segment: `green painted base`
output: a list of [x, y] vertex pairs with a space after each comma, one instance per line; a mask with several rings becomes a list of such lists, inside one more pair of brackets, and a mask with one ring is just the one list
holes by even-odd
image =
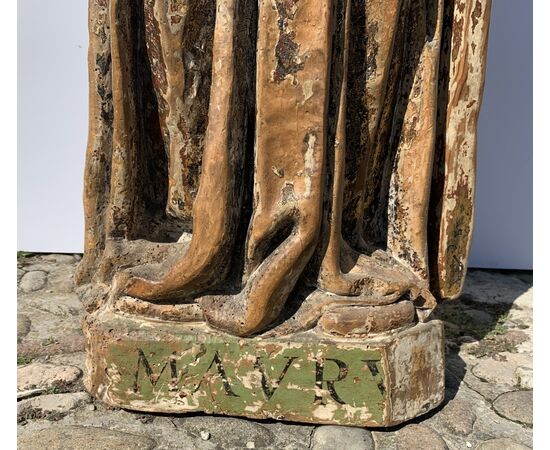
[[395, 425], [425, 413], [440, 404], [444, 397], [444, 351], [442, 322], [436, 321], [421, 324], [380, 337], [364, 339], [345, 339], [322, 336], [312, 331], [279, 338], [238, 338], [212, 329], [203, 324], [179, 324], [147, 320], [126, 316], [109, 311], [100, 311], [87, 317], [83, 323], [88, 342], [86, 385], [90, 393], [110, 405], [134, 410], [169, 413], [201, 412], [312, 423], [378, 427]]

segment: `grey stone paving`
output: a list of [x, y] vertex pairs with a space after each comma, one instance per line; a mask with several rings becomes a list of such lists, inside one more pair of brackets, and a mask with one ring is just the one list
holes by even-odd
[[518, 450], [532, 447], [532, 273], [470, 270], [462, 297], [458, 300], [444, 303], [435, 313], [446, 323], [446, 369], [447, 399], [440, 408], [410, 423], [385, 431], [322, 426], [318, 427], [296, 424], [201, 415], [175, 416], [136, 413], [107, 407], [85, 394], [82, 382], [85, 358], [84, 341], [79, 322], [82, 307], [74, 290], [72, 276], [81, 255], [42, 255], [18, 256], [18, 418], [18, 448], [23, 449], [189, 449], [225, 449], [250, 448], [331, 450], [335, 449], [432, 450], [443, 449]]

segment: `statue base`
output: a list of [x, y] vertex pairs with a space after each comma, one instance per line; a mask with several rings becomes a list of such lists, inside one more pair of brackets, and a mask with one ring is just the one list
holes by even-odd
[[202, 323], [173, 323], [139, 318], [107, 310], [100, 310], [84, 318], [84, 329], [87, 340], [87, 371], [85, 383], [90, 393], [109, 405], [132, 410], [165, 413], [198, 412], [321, 424], [379, 427], [396, 425], [425, 413], [439, 405], [444, 400], [444, 350], [443, 327], [439, 320], [422, 323], [379, 336], [360, 339], [347, 339], [319, 334], [313, 331], [275, 338], [239, 338], [213, 329]]

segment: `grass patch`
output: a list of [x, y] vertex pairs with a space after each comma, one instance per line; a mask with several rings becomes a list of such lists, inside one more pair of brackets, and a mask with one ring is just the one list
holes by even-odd
[[17, 365], [24, 365], [28, 364], [32, 362], [33, 358], [29, 356], [17, 356]]
[[56, 394], [63, 393], [63, 391], [60, 387], [56, 386], [52, 386], [48, 388], [47, 388], [45, 392], [45, 394]]
[[[477, 302], [468, 296], [464, 296], [454, 303], [444, 303], [437, 314], [438, 318], [455, 325], [455, 327], [448, 327], [446, 331], [448, 338], [455, 339], [461, 336], [470, 336], [477, 340], [477, 345], [469, 347], [467, 352], [476, 357], [491, 357], [497, 359], [505, 358], [501, 353], [517, 353], [517, 347], [522, 341], [522, 332], [511, 333], [511, 329], [506, 324], [509, 318], [509, 312], [512, 305], [499, 303], [493, 304]], [[486, 313], [491, 317], [491, 321], [476, 321], [466, 311], [466, 309], [480, 311]]]
[[[457, 329], [446, 329], [447, 336], [452, 339], [462, 336], [471, 336], [477, 340], [481, 340], [485, 338], [489, 338], [505, 334], [510, 330], [504, 324], [508, 318], [509, 312], [511, 305], [507, 304], [496, 304], [482, 303], [475, 301], [467, 296], [464, 296], [454, 302], [444, 303], [436, 314], [436, 317], [456, 325]], [[492, 321], [481, 323], [475, 321], [464, 309], [471, 309], [484, 312], [488, 314], [492, 317]]]
[[22, 414], [18, 415], [17, 420], [18, 424], [25, 425], [31, 420], [43, 419], [51, 421], [57, 421], [61, 419], [69, 413], [67, 412], [61, 412], [45, 411], [38, 409], [33, 408], [25, 410]]
[[59, 342], [56, 338], [50, 337], [45, 339], [41, 342], [42, 347], [43, 346], [47, 346], [51, 345], [56, 344]]
[[505, 326], [504, 323], [508, 315], [509, 314], [505, 314], [497, 319], [497, 323], [494, 328], [487, 333], [486, 337], [497, 336], [502, 335], [508, 332], [509, 331], [508, 327]]

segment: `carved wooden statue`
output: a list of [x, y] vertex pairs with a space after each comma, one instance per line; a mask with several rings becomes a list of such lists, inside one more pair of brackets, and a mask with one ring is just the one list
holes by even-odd
[[464, 280], [472, 231], [475, 166], [476, 126], [482, 95], [491, 0], [89, 0], [90, 125], [85, 178], [85, 253], [76, 278], [89, 313], [83, 322], [88, 340], [88, 389], [108, 403], [132, 409], [173, 412], [197, 410], [321, 423], [384, 426], [402, 422], [435, 407], [444, 399], [442, 324], [429, 318], [437, 300], [459, 296]]

